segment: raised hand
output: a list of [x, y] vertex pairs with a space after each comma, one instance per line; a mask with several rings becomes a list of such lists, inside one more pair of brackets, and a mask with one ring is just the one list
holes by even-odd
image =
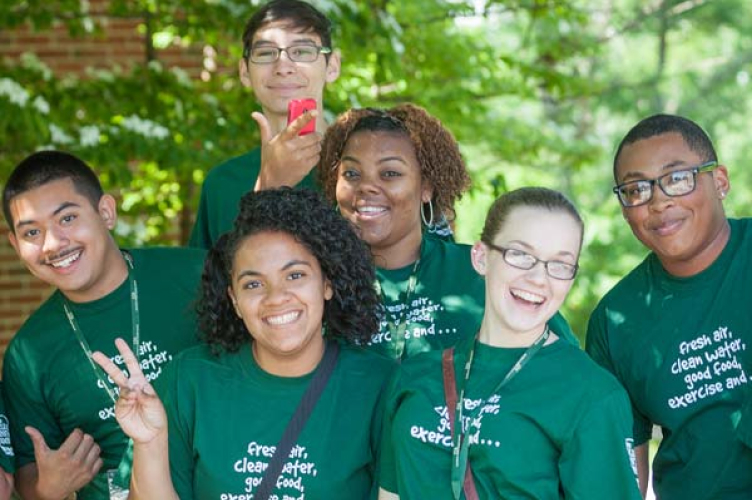
[[95, 352], [92, 357], [97, 363], [119, 387], [119, 397], [115, 406], [115, 416], [123, 431], [137, 444], [146, 444], [167, 432], [167, 423], [166, 414], [162, 403], [151, 385], [146, 379], [134, 354], [126, 342], [118, 338], [115, 342], [118, 349], [125, 362], [129, 376], [119, 369], [110, 359], [100, 352]]
[[[41, 433], [35, 427], [27, 426], [25, 429], [31, 440], [34, 448], [36, 473], [36, 485], [34, 493], [37, 498], [64, 498], [83, 487], [91, 481], [101, 468], [103, 463], [100, 457], [100, 448], [91, 436], [76, 428], [57, 450], [50, 449]], [[28, 469], [19, 477], [31, 478], [27, 473], [33, 474], [34, 470]]]
[[252, 117], [258, 124], [261, 135], [261, 166], [259, 176], [255, 187], [255, 191], [284, 186], [296, 186], [318, 163], [320, 158], [322, 133], [316, 132], [302, 136], [297, 135], [309, 121], [315, 120], [318, 115], [318, 109], [302, 114], [277, 135], [273, 135], [269, 122], [263, 114], [256, 112], [252, 113]]

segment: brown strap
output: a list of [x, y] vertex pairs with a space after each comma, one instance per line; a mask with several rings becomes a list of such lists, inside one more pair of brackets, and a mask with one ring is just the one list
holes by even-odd
[[[443, 350], [442, 357], [442, 365], [444, 392], [447, 406], [447, 411], [453, 438], [455, 430], [455, 412], [457, 404], [456, 380], [454, 366], [454, 347]], [[463, 483], [463, 490], [465, 494], [466, 500], [478, 500], [479, 496], [473, 478], [471, 465], [469, 459]]]

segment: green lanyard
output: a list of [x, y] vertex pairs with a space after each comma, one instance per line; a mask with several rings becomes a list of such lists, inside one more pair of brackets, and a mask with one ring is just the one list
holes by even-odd
[[[451, 481], [453, 493], [455, 500], [459, 500], [468, 464], [468, 453], [470, 441], [469, 433], [464, 430], [462, 425], [464, 395], [474, 358], [477, 336], [476, 340], [472, 342], [466, 363], [464, 377], [458, 385], [459, 393], [455, 409], [455, 416], [454, 423], [456, 427], [452, 440], [453, 455]], [[467, 415], [468, 422], [467, 427], [469, 431], [475, 420], [479, 418], [482, 408], [486, 405], [489, 398], [497, 393], [512, 380], [543, 346], [551, 334], [547, 324], [545, 330], [535, 341], [520, 357], [497, 386], [493, 390], [487, 399], [481, 402], [476, 408]]]
[[[65, 314], [76, 337], [91, 366], [103, 387], [104, 387], [114, 404], [117, 400], [117, 396], [114, 390], [107, 381], [107, 376], [94, 361], [92, 356], [92, 352], [71, 309], [69, 302], [63, 294], [63, 306]], [[133, 274], [133, 264], [132, 257], [123, 251], [123, 256], [128, 266], [128, 278], [130, 290], [131, 314], [133, 343], [132, 344], [133, 350], [136, 357], [139, 362], [140, 334], [140, 324], [138, 298], [138, 289], [136, 280]]]
[[409, 300], [417, 285], [417, 277], [420, 266], [421, 259], [420, 255], [413, 265], [406, 289], [400, 296], [397, 303], [404, 306], [400, 312], [399, 319], [395, 322], [388, 310], [384, 298], [380, 282], [377, 279], [375, 286], [377, 293], [381, 299], [388, 328], [394, 342], [396, 353], [395, 359], [401, 359], [405, 348], [405, 334], [407, 326]]

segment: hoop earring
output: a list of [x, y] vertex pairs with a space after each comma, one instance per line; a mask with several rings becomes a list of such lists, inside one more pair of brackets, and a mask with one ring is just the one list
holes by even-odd
[[426, 220], [425, 215], [424, 206], [425, 208], [426, 203], [422, 204], [421, 209], [421, 218], [423, 223], [426, 227], [430, 227], [433, 225], [434, 217], [434, 212], [432, 202], [429, 198], [429, 202], [427, 202], [429, 209], [430, 217], [428, 221]]

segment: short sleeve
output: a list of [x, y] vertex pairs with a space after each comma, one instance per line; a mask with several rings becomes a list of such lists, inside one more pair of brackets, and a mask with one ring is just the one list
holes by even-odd
[[385, 395], [383, 415], [383, 422], [381, 436], [381, 444], [379, 466], [379, 486], [385, 490], [394, 493], [398, 493], [397, 470], [397, 466], [394, 446], [392, 440], [392, 426], [393, 420], [399, 405], [397, 395], [398, 395], [401, 376], [401, 369], [397, 368], [394, 372], [389, 383], [386, 388]]
[[559, 463], [560, 479], [565, 499], [596, 500], [607, 498], [611, 500], [641, 500], [637, 484], [635, 459], [631, 434], [631, 414], [628, 398], [622, 389], [616, 389], [606, 396], [595, 401], [576, 424], [568, 442], [564, 443]]

